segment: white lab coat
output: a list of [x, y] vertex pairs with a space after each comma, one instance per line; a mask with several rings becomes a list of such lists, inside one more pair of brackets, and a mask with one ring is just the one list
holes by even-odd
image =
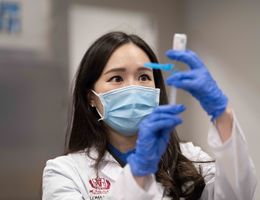
[[[108, 200], [166, 200], [170, 198], [163, 197], [163, 189], [162, 185], [156, 182], [154, 175], [149, 176], [145, 189], [142, 189], [135, 181], [131, 173], [129, 165], [122, 168], [112, 156], [107, 152], [101, 165], [99, 171], [99, 179], [95, 179], [96, 175], [94, 168], [94, 160], [89, 157], [82, 151], [53, 159], [48, 161], [43, 173], [43, 200]], [[223, 144], [220, 139], [216, 129], [214, 125], [209, 129], [208, 142], [215, 156], [216, 163], [207, 163], [201, 164], [205, 178], [206, 185], [200, 199], [203, 200], [250, 200], [254, 199], [254, 195], [257, 183], [254, 166], [248, 154], [247, 147], [243, 133], [235, 117], [233, 125], [232, 136]], [[196, 147], [191, 143], [182, 143], [181, 150], [186, 157], [194, 161], [212, 160], [206, 153], [202, 151], [200, 147]], [[91, 157], [95, 157], [97, 154], [95, 150], [91, 149]], [[198, 168], [198, 163], [194, 165]]]

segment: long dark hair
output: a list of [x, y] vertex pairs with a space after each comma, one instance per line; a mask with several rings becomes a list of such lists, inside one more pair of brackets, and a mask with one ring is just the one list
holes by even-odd
[[[73, 96], [73, 108], [71, 121], [68, 128], [68, 132], [66, 136], [66, 141], [65, 154], [76, 152], [82, 150], [86, 150], [89, 154], [88, 150], [93, 147], [98, 151], [98, 157], [96, 160], [96, 170], [107, 150], [108, 138], [107, 130], [103, 123], [98, 122], [99, 117], [96, 112], [90, 105], [89, 93], [100, 76], [108, 60], [114, 51], [119, 47], [128, 43], [133, 43], [144, 51], [148, 56], [151, 62], [159, 62], [151, 48], [138, 36], [121, 32], [111, 32], [102, 36], [92, 44], [85, 54], [80, 64], [76, 77]], [[203, 177], [198, 172], [191, 161], [189, 160], [181, 153], [179, 141], [176, 131], [173, 131], [168, 147], [159, 164], [159, 169], [156, 175], [156, 180], [162, 184], [165, 188], [165, 195], [176, 199], [183, 197], [190, 200], [199, 199], [204, 188], [205, 184]], [[153, 70], [153, 73], [156, 87], [160, 89], [160, 104], [163, 105], [168, 103], [167, 96], [162, 75], [160, 70]], [[183, 186], [188, 183], [193, 183], [190, 187], [183, 190]]]

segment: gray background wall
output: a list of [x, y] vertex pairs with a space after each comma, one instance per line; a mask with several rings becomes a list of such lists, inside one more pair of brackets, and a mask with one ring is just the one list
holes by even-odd
[[[260, 69], [259, 65], [260, 47], [260, 26], [259, 22], [260, 16], [260, 1], [208, 1], [204, 0], [194, 1], [183, 0], [179, 5], [180, 10], [178, 16], [181, 20], [180, 31], [188, 34], [189, 42], [189, 48], [193, 49], [201, 56], [219, 84], [229, 98], [230, 104], [234, 109], [236, 115], [243, 129], [248, 142], [249, 151], [256, 166], [258, 181], [260, 180], [259, 169], [260, 171], [259, 144], [260, 136], [258, 133], [258, 126], [260, 119], [260, 109], [259, 105], [260, 99], [260, 81], [259, 77]], [[186, 124], [180, 128], [180, 133], [186, 139], [194, 141], [194, 143], [203, 146], [209, 153], [210, 151], [207, 145], [207, 125], [208, 119], [204, 112], [202, 112], [198, 103], [185, 93], [179, 91], [178, 96], [178, 102], [184, 102], [188, 105], [188, 109], [184, 116]], [[260, 192], [257, 188], [256, 199], [260, 199]]]
[[[203, 59], [218, 82], [228, 96], [231, 104], [234, 108], [244, 130], [248, 142], [249, 150], [258, 171], [260, 167], [258, 140], [260, 141], [257, 124], [260, 119], [259, 101], [260, 82], [257, 76], [260, 71], [258, 62], [260, 43], [258, 36], [260, 32], [259, 20], [260, 16], [259, 10], [260, 6], [260, 1], [207, 1], [203, 0], [191, 1], [184, 0], [174, 1], [169, 0], [161, 1], [136, 0], [123, 2], [118, 0], [103, 1], [55, 0], [50, 2], [48, 38], [49, 44], [43, 53], [36, 52], [1, 48], [0, 53], [0, 117], [1, 121], [0, 132], [1, 181], [0, 190], [0, 199], [27, 199], [40, 199], [41, 176], [46, 160], [62, 154], [66, 129], [68, 105], [70, 100], [70, 64], [71, 46], [69, 42], [71, 30], [69, 24], [69, 11], [72, 6], [96, 6], [105, 9], [117, 9], [143, 13], [151, 16], [158, 30], [156, 50], [162, 62], [167, 62], [163, 52], [172, 47], [172, 35], [176, 32], [185, 32], [188, 36], [188, 47], [197, 52]], [[192, 140], [196, 144], [202, 146], [205, 150], [209, 151], [206, 141], [207, 137], [208, 118], [201, 109], [196, 101], [183, 92], [178, 92], [177, 101], [185, 104], [188, 108], [184, 116], [185, 123], [178, 129], [181, 137], [186, 140]], [[90, 29], [99, 25], [97, 21], [92, 27], [85, 27], [83, 23], [81, 28]], [[260, 199], [260, 194], [258, 189], [256, 199]], [[37, 14], [33, 14], [36, 19]]]

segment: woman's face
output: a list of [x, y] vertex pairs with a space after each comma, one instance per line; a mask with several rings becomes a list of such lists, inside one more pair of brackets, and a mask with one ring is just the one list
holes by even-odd
[[[150, 87], [155, 87], [155, 84], [152, 69], [144, 67], [144, 62], [150, 62], [149, 58], [144, 51], [133, 43], [129, 43], [119, 47], [119, 48], [115, 50], [109, 59], [101, 75], [94, 85], [94, 91], [97, 93], [102, 93], [106, 92], [123, 87], [132, 85], [136, 85]], [[98, 109], [103, 114], [103, 109], [102, 105], [99, 100], [95, 95], [92, 95], [91, 104], [98, 108]]]

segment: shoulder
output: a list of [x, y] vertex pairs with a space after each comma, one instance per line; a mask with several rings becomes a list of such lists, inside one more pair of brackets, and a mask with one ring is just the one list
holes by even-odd
[[69, 154], [67, 155], [59, 156], [55, 158], [51, 159], [49, 159], [46, 163], [45, 169], [44, 171], [48, 170], [59, 171], [62, 169], [69, 168], [73, 168], [75, 166], [75, 162], [72, 158], [71, 154]]
[[92, 170], [93, 169], [92, 164], [93, 162], [85, 151], [73, 153], [66, 155], [60, 156], [53, 159], [48, 160], [45, 167], [43, 171], [42, 183], [43, 199], [55, 199], [67, 196], [70, 194], [77, 199], [83, 199], [82, 196], [87, 197], [86, 188], [86, 184], [83, 180], [88, 180], [88, 177]]
[[57, 157], [53, 159], [48, 160], [44, 169], [43, 175], [47, 174], [48, 173], [70, 174], [74, 173], [79, 170], [77, 169], [84, 168], [90, 168], [94, 163], [94, 159], [93, 159], [88, 155], [86, 151], [80, 151], [78, 152], [69, 154]]

